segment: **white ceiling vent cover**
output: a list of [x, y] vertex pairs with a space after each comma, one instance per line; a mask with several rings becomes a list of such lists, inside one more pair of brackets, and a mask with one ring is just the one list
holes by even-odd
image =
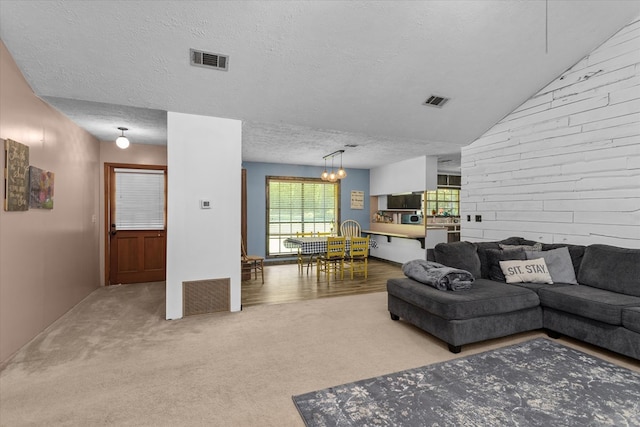
[[213, 53], [190, 49], [190, 59], [191, 65], [199, 66], [224, 71], [228, 71], [228, 56]]
[[424, 103], [424, 105], [432, 106], [437, 107], [442, 107], [451, 99], [449, 98], [448, 98], [436, 95], [431, 95]]

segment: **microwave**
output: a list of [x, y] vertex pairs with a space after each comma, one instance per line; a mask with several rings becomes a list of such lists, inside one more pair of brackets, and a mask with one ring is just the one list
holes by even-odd
[[422, 215], [412, 214], [402, 214], [401, 219], [401, 223], [404, 224], [423, 224], [423, 217]]

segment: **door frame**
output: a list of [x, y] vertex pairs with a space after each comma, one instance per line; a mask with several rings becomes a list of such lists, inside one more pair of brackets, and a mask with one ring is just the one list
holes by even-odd
[[[104, 204], [104, 228], [103, 232], [104, 238], [104, 280], [105, 286], [111, 285], [110, 278], [111, 263], [110, 260], [110, 250], [111, 214], [110, 197], [113, 190], [113, 185], [112, 178], [116, 175], [112, 172], [116, 168], [138, 169], [149, 170], [163, 170], [165, 182], [164, 188], [165, 204], [164, 208], [165, 236], [166, 241], [167, 221], [167, 207], [168, 203], [167, 178], [167, 165], [161, 165], [136, 164], [120, 163], [110, 163], [104, 162], [104, 192], [103, 196]], [[165, 270], [166, 268], [166, 257], [165, 259]]]

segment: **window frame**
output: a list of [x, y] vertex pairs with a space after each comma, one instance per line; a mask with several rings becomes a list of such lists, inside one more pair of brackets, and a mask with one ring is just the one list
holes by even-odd
[[[270, 195], [270, 181], [310, 183], [317, 184], [333, 185], [335, 190], [335, 208], [336, 216], [334, 219], [334, 232], [336, 232], [341, 220], [341, 184], [339, 180], [333, 183], [325, 181], [320, 178], [310, 177], [278, 176], [265, 176], [265, 257], [270, 259], [289, 258], [296, 256], [295, 248], [291, 253], [283, 254], [270, 254], [269, 246], [270, 244], [270, 208], [271, 204]], [[294, 233], [291, 237], [295, 237]]]
[[[439, 213], [439, 209], [446, 209], [444, 206], [454, 205], [457, 212], [456, 214], [450, 214], [447, 216], [460, 217], [460, 187], [450, 186], [438, 186], [437, 190], [428, 190], [425, 195], [425, 212], [427, 216], [444, 216]], [[432, 214], [433, 207], [429, 205], [434, 202], [436, 206], [436, 215]], [[457, 198], [454, 198], [454, 192], [457, 192]], [[435, 196], [435, 198], [431, 198], [430, 196]]]

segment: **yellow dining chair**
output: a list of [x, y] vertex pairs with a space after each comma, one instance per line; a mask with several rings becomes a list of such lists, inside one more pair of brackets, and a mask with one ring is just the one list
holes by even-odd
[[348, 256], [345, 260], [345, 268], [349, 270], [351, 279], [354, 279], [354, 273], [363, 273], [365, 280], [368, 276], [368, 263], [369, 241], [369, 236], [365, 237], [351, 237], [350, 242], [350, 247]]
[[247, 255], [246, 249], [243, 241], [241, 239], [242, 256], [241, 258], [243, 263], [249, 264], [252, 272], [254, 273], [256, 280], [257, 278], [258, 271], [261, 271], [262, 282], [264, 285], [264, 257], [259, 256], [255, 255]]
[[[297, 259], [298, 269], [301, 273], [305, 263], [307, 264], [307, 273], [309, 272], [309, 268], [313, 266], [313, 254], [309, 255], [308, 259], [305, 262], [304, 256], [301, 251], [301, 249], [299, 246], [297, 253]], [[307, 237], [313, 237], [314, 232], [296, 232], [296, 238]]]
[[340, 274], [340, 278], [343, 279], [344, 275], [344, 261], [346, 241], [345, 237], [341, 236], [342, 237], [327, 237], [327, 252], [317, 257], [317, 278], [319, 281], [321, 272], [326, 272], [327, 280], [329, 282], [332, 274], [337, 278], [338, 271]]
[[346, 237], [361, 237], [361, 226], [357, 221], [349, 219], [342, 222], [340, 226], [340, 235]]

